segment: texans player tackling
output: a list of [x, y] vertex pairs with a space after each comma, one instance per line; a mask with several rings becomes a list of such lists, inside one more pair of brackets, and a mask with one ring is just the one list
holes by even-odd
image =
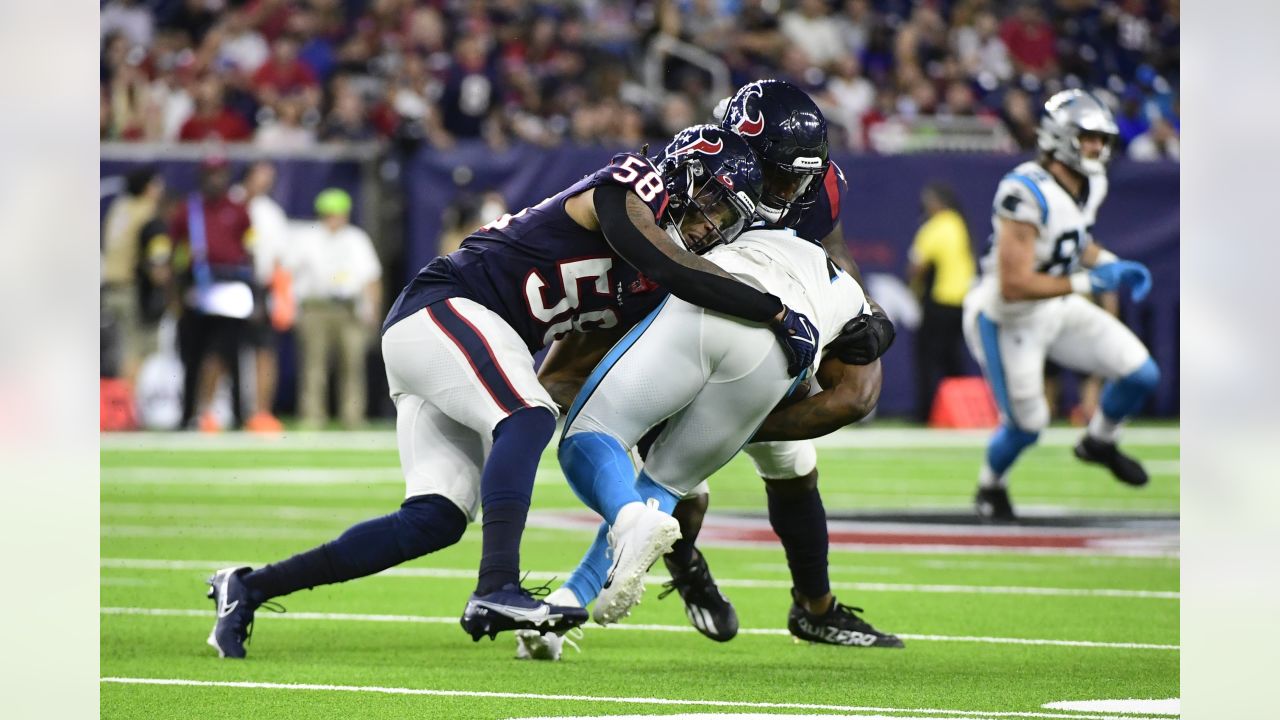
[[[848, 607], [836, 601], [829, 590], [827, 521], [817, 483], [816, 450], [810, 440], [865, 417], [877, 402], [881, 379], [879, 358], [893, 341], [893, 326], [873, 302], [870, 312], [851, 320], [824, 350], [842, 362], [825, 365], [821, 392], [769, 415], [745, 448], [766, 485], [770, 523], [783, 542], [794, 585], [787, 627], [800, 639], [862, 646], [869, 637], [880, 647], [901, 647], [901, 640], [874, 628]], [[755, 227], [783, 230], [790, 238], [815, 249], [820, 243], [839, 267], [857, 279], [859, 271], [850, 258], [839, 223], [839, 207], [846, 183], [838, 167], [829, 161], [825, 118], [806, 93], [784, 81], [764, 80], [748, 84], [722, 103], [722, 127], [738, 131], [752, 146], [764, 167], [765, 189], [756, 215], [762, 219]], [[663, 559], [673, 579], [660, 598], [678, 590], [691, 623], [706, 637], [724, 643], [738, 634], [737, 611], [716, 585], [705, 557], [694, 545], [710, 500], [706, 483], [691, 474], [681, 479], [696, 484], [674, 508], [682, 536]], [[564, 408], [573, 402], [587, 373], [605, 353], [603, 346], [586, 347], [590, 340], [584, 336], [553, 345], [538, 375]], [[585, 605], [598, 594], [605, 574], [599, 563], [585, 562], [555, 598]], [[557, 657], [560, 643], [553, 640], [549, 649], [530, 642], [537, 634], [522, 635], [521, 655]], [[659, 424], [638, 445], [647, 460], [649, 446], [666, 425]], [[652, 374], [653, 370], [637, 366], [636, 373]], [[604, 544], [603, 528], [597, 542]]]
[[224, 657], [242, 658], [255, 609], [270, 599], [308, 588], [367, 576], [456, 543], [479, 508], [483, 508], [482, 551], [477, 587], [464, 608], [460, 625], [475, 639], [507, 630], [534, 628], [559, 635], [587, 620], [582, 608], [549, 605], [519, 584], [519, 551], [539, 456], [554, 432], [558, 409], [535, 375], [532, 354], [564, 335], [631, 325], [649, 313], [661, 298], [656, 283], [683, 300], [770, 329], [787, 357], [789, 374], [798, 375], [813, 362], [817, 334], [811, 322], [773, 296], [744, 284], [682, 247], [735, 239], [753, 215], [763, 181], [754, 155], [740, 136], [715, 126], [700, 126], [681, 133], [687, 141], [669, 153], [697, 160], [706, 172], [697, 178], [684, 172], [661, 174], [643, 154], [621, 153], [607, 166], [544, 201], [485, 226], [466, 239], [460, 249], [427, 264], [401, 293], [384, 322], [382, 346], [390, 391], [397, 410], [397, 438], [407, 497], [396, 512], [355, 525], [332, 542], [256, 570], [245, 567], [223, 569], [208, 580], [218, 616], [208, 641]]
[[1081, 460], [1106, 466], [1119, 481], [1138, 488], [1148, 483], [1148, 475], [1138, 461], [1121, 452], [1116, 445], [1122, 422], [1140, 409], [1159, 381], [1159, 370], [1140, 340], [1118, 320], [1090, 301], [1088, 295], [1125, 288], [1133, 301], [1143, 300], [1151, 288], [1151, 275], [1141, 263], [1122, 260], [1096, 243], [1091, 230], [1107, 191], [1106, 167], [1118, 130], [1110, 111], [1095, 96], [1080, 90], [1066, 90], [1047, 100], [1039, 131], [1040, 159], [1017, 166], [997, 187], [993, 208], [994, 243], [982, 263], [983, 276], [964, 300], [964, 332], [967, 345], [981, 365], [1000, 407], [1001, 424], [988, 445], [975, 500], [977, 514], [986, 519], [1013, 520], [1015, 516], [1007, 488], [1007, 473], [1021, 452], [1035, 442], [1050, 418], [1043, 383], [1046, 356], [1062, 366], [1108, 378], [1098, 407], [1074, 452]]

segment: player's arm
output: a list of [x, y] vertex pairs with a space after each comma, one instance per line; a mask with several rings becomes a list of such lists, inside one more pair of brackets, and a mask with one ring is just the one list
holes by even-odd
[[1035, 244], [1040, 231], [1035, 225], [1005, 217], [999, 219], [997, 234], [997, 269], [1002, 298], [1007, 301], [1019, 301], [1043, 299], [1072, 294], [1074, 291], [1070, 277], [1055, 276], [1035, 271]]
[[783, 304], [776, 296], [755, 289], [737, 280], [706, 259], [680, 247], [658, 226], [653, 212], [636, 193], [620, 185], [602, 185], [585, 192], [580, 197], [590, 195], [592, 214], [607, 242], [624, 260], [677, 297], [698, 306], [753, 322], [768, 323], [781, 320], [785, 311]]
[[878, 401], [882, 382], [881, 363], [877, 360], [867, 366], [846, 364], [833, 355], [828, 355], [819, 366], [816, 378], [822, 391], [789, 404], [785, 402], [768, 416], [750, 442], [800, 440], [823, 436], [864, 418], [874, 409]]
[[537, 378], [563, 413], [569, 408], [591, 371], [627, 329], [619, 327], [589, 332], [573, 332], [552, 343], [538, 371]]

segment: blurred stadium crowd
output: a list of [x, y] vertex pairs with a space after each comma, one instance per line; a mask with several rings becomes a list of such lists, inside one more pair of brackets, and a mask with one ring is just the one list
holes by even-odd
[[765, 76], [790, 80], [817, 98], [832, 126], [833, 146], [873, 152], [901, 151], [908, 136], [943, 135], [956, 128], [992, 141], [952, 149], [1032, 149], [1040, 102], [1061, 87], [1095, 87], [1114, 108], [1127, 154], [1138, 159], [1178, 157], [1179, 0], [594, 0], [523, 2], [516, 0], [111, 0], [102, 5], [101, 139], [162, 142], [252, 142], [268, 152], [300, 151], [317, 143], [375, 141], [446, 147], [461, 139], [481, 138], [497, 148], [516, 141], [552, 145], [565, 141], [632, 145], [667, 136], [706, 117], [716, 101], [744, 83]]

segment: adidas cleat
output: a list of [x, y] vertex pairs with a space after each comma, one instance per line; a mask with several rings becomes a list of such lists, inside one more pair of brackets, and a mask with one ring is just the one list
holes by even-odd
[[860, 608], [842, 605], [833, 598], [831, 607], [824, 615], [813, 615], [801, 606], [793, 588], [793, 603], [788, 618], [788, 629], [795, 638], [804, 641], [844, 646], [904, 648], [904, 643], [897, 636], [880, 632], [856, 614], [864, 611]]
[[605, 582], [595, 604], [593, 619], [601, 625], [613, 624], [624, 617], [639, 603], [645, 589], [645, 574], [657, 559], [668, 552], [681, 535], [678, 522], [671, 516], [658, 509], [656, 500], [650, 499], [646, 504], [630, 503], [622, 508], [608, 534], [609, 544], [613, 559]]
[[976, 513], [983, 521], [1011, 522], [1017, 519], [1008, 494], [1007, 487], [979, 487], [974, 500]]
[[1074, 448], [1075, 456], [1085, 462], [1099, 464], [1109, 469], [1115, 478], [1125, 484], [1135, 487], [1145, 486], [1149, 480], [1148, 474], [1139, 462], [1132, 457], [1121, 452], [1115, 443], [1106, 442], [1086, 435]]
[[206, 597], [214, 600], [216, 611], [216, 622], [207, 639], [208, 644], [218, 650], [219, 657], [240, 659], [246, 657], [245, 644], [251, 634], [256, 604], [251, 601], [249, 592], [241, 580], [242, 576], [250, 571], [249, 567], [220, 569], [206, 581], [210, 587]]
[[527, 589], [510, 582], [498, 590], [482, 595], [472, 594], [467, 603], [460, 621], [462, 628], [476, 641], [487, 634], [493, 640], [499, 632], [511, 630], [535, 630], [561, 635], [567, 631], [584, 623], [589, 616], [584, 608], [549, 604], [538, 599]]
[[664, 589], [657, 598], [662, 599], [677, 591], [685, 604], [686, 615], [695, 628], [706, 637], [719, 642], [726, 642], [736, 636], [739, 628], [738, 616], [731, 602], [719, 591], [703, 554], [695, 548], [695, 556], [693, 562], [685, 568], [672, 561], [671, 555], [664, 556], [664, 562], [673, 579], [664, 584]]

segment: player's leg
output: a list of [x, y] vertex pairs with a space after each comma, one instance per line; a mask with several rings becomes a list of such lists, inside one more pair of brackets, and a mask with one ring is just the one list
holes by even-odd
[[[576, 495], [605, 519], [605, 525], [566, 585], [583, 606], [592, 601], [612, 576], [623, 575], [630, 587], [678, 536], [678, 524], [668, 516], [678, 497], [637, 477], [628, 451], [648, 430], [684, 406], [697, 394], [709, 374], [699, 343], [704, 311], [677, 299], [671, 299], [628, 333], [605, 357], [589, 377], [570, 412], [559, 451], [560, 463]], [[608, 547], [618, 549], [609, 558]]]
[[560, 462], [572, 489], [584, 503], [612, 525], [622, 507], [643, 500], [635, 490], [636, 475], [629, 452], [651, 428], [689, 403], [705, 382], [708, 370], [698, 347], [703, 310], [672, 297], [624, 336], [605, 356], [589, 376], [568, 413], [558, 452]]
[[1075, 449], [1075, 454], [1082, 460], [1105, 465], [1119, 481], [1134, 486], [1142, 486], [1148, 482], [1148, 474], [1137, 460], [1119, 451], [1117, 444], [1123, 423], [1141, 409], [1158, 384], [1160, 375], [1158, 367], [1141, 341], [1118, 319], [1083, 298], [1073, 297], [1066, 300], [1062, 329], [1049, 349], [1049, 356], [1057, 362], [1077, 370], [1106, 378], [1098, 407], [1091, 418], [1085, 435]]
[[1049, 413], [1044, 394], [1043, 369], [1046, 349], [1060, 319], [1050, 306], [1038, 309], [1028, 316], [997, 323], [974, 308], [966, 308], [965, 339], [971, 351], [981, 366], [996, 399], [1000, 414], [1000, 425], [989, 442], [980, 471], [975, 503], [978, 514], [985, 519], [1011, 520], [1015, 517], [1007, 490], [1007, 474], [1019, 455], [1037, 440], [1040, 432], [1048, 423]]
[[[786, 374], [784, 356], [767, 343], [765, 331], [709, 314], [705, 316], [699, 343], [709, 372], [706, 383], [685, 407], [672, 416], [654, 443], [645, 462], [643, 478], [670, 491], [672, 497], [687, 496], [696, 484], [722, 466], [737, 453], [781, 397], [793, 386], [795, 381]], [[601, 591], [594, 615], [599, 623], [613, 622], [625, 615], [643, 593], [643, 570], [625, 575], [619, 570], [613, 581]], [[734, 629], [714, 627], [714, 619], [703, 615], [700, 620], [713, 623], [709, 636], [726, 635], [725, 639], [732, 637]]]
[[485, 449], [483, 439], [472, 430], [450, 419], [419, 395], [405, 393], [394, 367], [405, 359], [388, 347], [388, 375], [397, 411], [397, 442], [406, 484], [406, 499], [396, 512], [356, 524], [332, 541], [259, 569], [227, 568], [211, 577], [211, 595], [218, 605], [219, 619], [209, 639], [223, 657], [244, 657], [243, 643], [255, 609], [269, 600], [300, 590], [364, 577], [454, 544], [462, 535], [477, 503], [476, 491]]
[[561, 633], [587, 619], [581, 608], [564, 612], [532, 597], [519, 583], [520, 549], [539, 458], [555, 430], [556, 405], [537, 380], [531, 355], [518, 334], [499, 316], [473, 300], [454, 298], [436, 303], [396, 325], [411, 323], [440, 351], [428, 356], [419, 353], [416, 368], [428, 390], [425, 396], [448, 416], [492, 441], [480, 478], [479, 496], [484, 518], [481, 559], [476, 588], [467, 604], [460, 624], [475, 639], [504, 630], [539, 627]]

